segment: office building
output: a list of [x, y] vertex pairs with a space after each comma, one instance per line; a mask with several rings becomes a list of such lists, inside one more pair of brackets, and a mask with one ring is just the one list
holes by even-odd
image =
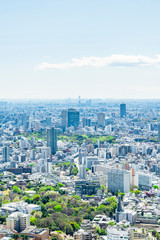
[[86, 177], [86, 165], [85, 164], [81, 164], [79, 167], [79, 175], [80, 179], [85, 179]]
[[62, 127], [65, 132], [66, 127], [67, 129], [68, 123], [68, 111], [64, 109], [63, 111], [62, 109], [61, 115]]
[[149, 190], [152, 186], [152, 175], [148, 173], [142, 172], [137, 172], [135, 176], [135, 180], [136, 186], [138, 186], [140, 189], [145, 190]]
[[79, 126], [79, 111], [77, 111], [74, 109], [68, 109], [68, 127], [74, 126], [75, 128]]
[[98, 126], [103, 127], [105, 126], [105, 113], [99, 113], [97, 114]]
[[120, 117], [122, 118], [126, 116], [126, 104], [120, 104]]
[[158, 125], [158, 140], [160, 140], [160, 122]]
[[72, 126], [76, 128], [79, 126], [79, 120], [80, 116], [79, 115], [79, 111], [74, 110], [76, 109], [71, 108], [67, 110], [62, 110], [61, 116], [62, 120], [62, 127], [64, 131], [67, 128], [65, 127], [70, 127]]
[[8, 146], [4, 146], [2, 149], [2, 154], [3, 162], [9, 162], [9, 147]]
[[53, 126], [52, 128], [48, 128], [47, 131], [47, 147], [50, 147], [51, 149], [51, 154], [55, 155], [54, 154], [56, 153], [57, 149], [57, 133], [55, 128]]
[[130, 172], [125, 170], [115, 169], [111, 169], [108, 173], [108, 189], [113, 193], [117, 193], [119, 191], [123, 193], [128, 193], [130, 190]]
[[51, 174], [52, 166], [52, 161], [51, 163], [48, 159], [47, 162], [47, 173]]

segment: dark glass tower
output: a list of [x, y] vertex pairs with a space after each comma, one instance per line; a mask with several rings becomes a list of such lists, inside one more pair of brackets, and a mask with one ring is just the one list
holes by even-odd
[[47, 131], [47, 147], [50, 147], [51, 149], [51, 154], [55, 155], [54, 154], [56, 153], [57, 149], [57, 133], [55, 128], [53, 126], [52, 128], [48, 128]]
[[122, 118], [126, 116], [126, 104], [120, 104], [120, 117]]
[[77, 110], [70, 108], [72, 109], [68, 109], [68, 127], [74, 126], [75, 128], [79, 126], [79, 111], [75, 111]]

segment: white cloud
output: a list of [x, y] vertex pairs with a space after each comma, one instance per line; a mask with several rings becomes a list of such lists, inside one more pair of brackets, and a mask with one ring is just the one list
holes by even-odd
[[160, 63], [160, 55], [155, 55], [154, 57], [150, 57], [141, 55], [110, 55], [112, 56], [101, 57], [97, 57], [93, 56], [89, 57], [85, 57], [78, 59], [79, 58], [74, 58], [70, 61], [72, 62], [58, 63], [52, 63], [44, 62], [40, 64], [36, 67], [37, 70], [54, 69], [58, 69], [62, 70], [77, 67], [96, 67], [115, 66], [140, 66], [159, 65]]

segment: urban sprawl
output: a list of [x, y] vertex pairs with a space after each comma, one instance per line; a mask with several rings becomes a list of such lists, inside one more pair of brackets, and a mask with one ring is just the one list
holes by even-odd
[[49, 239], [54, 240], [72, 239], [79, 240], [89, 240], [93, 239], [110, 240], [135, 239], [160, 239], [160, 116], [160, 101], [141, 100], [126, 101], [93, 99], [87, 100], [79, 98], [74, 99], [47, 101], [0, 101], [0, 238], [4, 240], [19, 239], [45, 240]]

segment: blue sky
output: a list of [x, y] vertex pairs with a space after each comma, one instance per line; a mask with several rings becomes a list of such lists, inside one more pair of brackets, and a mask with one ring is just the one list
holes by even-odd
[[154, 0], [76, 0], [29, 0], [25, 1], [19, 0], [9, 0], [0, 2], [0, 98], [47, 98], [51, 99], [58, 98], [78, 97], [87, 98], [160, 98], [159, 90], [160, 84], [160, 0]]

